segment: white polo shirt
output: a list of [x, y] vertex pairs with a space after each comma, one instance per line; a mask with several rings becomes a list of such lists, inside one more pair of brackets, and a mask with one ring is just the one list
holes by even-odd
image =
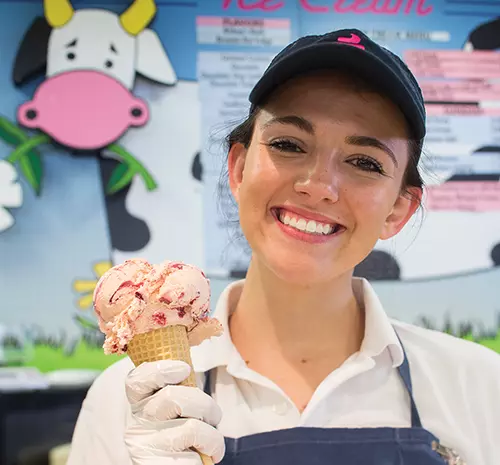
[[[371, 285], [364, 279], [354, 279], [363, 296], [366, 316], [365, 335], [361, 349], [327, 377], [318, 387], [306, 409], [301, 414], [279, 387], [271, 381], [248, 368], [231, 341], [228, 329], [228, 310], [239, 297], [243, 283], [239, 281], [228, 286], [221, 296], [214, 313], [224, 326], [225, 335], [207, 341], [192, 350], [194, 367], [198, 374], [213, 369], [213, 396], [223, 410], [223, 418], [218, 428], [225, 436], [236, 437], [273, 430], [297, 427], [410, 427], [410, 407], [408, 395], [396, 368], [403, 362], [403, 351], [395, 330], [401, 339], [410, 363], [415, 399], [424, 427], [438, 437], [443, 445], [455, 449], [469, 465], [500, 465], [500, 355], [482, 346], [444, 334], [389, 319]], [[67, 465], [131, 465], [123, 437], [130, 412], [125, 395], [124, 381], [133, 364], [127, 357], [105, 370], [92, 386], [83, 405], [74, 434], [70, 459]], [[203, 384], [203, 375], [199, 375], [199, 382]]]

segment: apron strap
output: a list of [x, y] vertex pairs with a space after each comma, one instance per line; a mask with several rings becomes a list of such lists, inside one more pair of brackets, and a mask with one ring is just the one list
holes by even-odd
[[413, 389], [410, 368], [406, 352], [399, 336], [397, 335], [401, 345], [402, 351], [403, 349], [404, 359], [401, 365], [397, 368], [400, 375], [404, 383], [408, 393], [410, 399], [411, 413], [411, 426], [415, 428], [421, 428], [422, 426], [421, 420], [416, 405], [413, 394]]
[[[410, 399], [411, 413], [411, 426], [414, 428], [422, 428], [422, 425], [420, 417], [413, 395], [413, 389], [411, 376], [410, 372], [410, 368], [406, 352], [399, 336], [397, 335], [401, 345], [404, 354], [404, 358], [403, 362], [397, 369], [404, 383], [408, 393]], [[211, 395], [211, 378], [212, 370], [210, 370], [205, 373], [204, 393]]]
[[211, 375], [213, 370], [209, 370], [204, 373], [205, 377], [205, 380], [203, 389], [206, 394], [210, 396], [212, 395], [211, 384]]

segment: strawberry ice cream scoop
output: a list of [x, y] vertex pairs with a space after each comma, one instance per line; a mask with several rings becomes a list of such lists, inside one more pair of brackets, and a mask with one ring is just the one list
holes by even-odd
[[97, 315], [99, 321], [100, 327], [103, 331], [107, 324], [112, 323], [118, 315], [125, 311], [131, 312], [135, 306], [137, 311], [141, 311], [142, 302], [136, 299], [136, 293], [142, 286], [147, 276], [153, 268], [149, 263], [143, 260], [129, 260], [121, 264], [116, 266], [106, 272], [99, 281], [94, 292], [94, 309]]
[[104, 347], [105, 353], [125, 353], [128, 344], [134, 336], [171, 325], [181, 325], [186, 326], [190, 345], [198, 345], [205, 339], [222, 334], [222, 327], [217, 320], [209, 317], [210, 307], [210, 291], [209, 282], [202, 271], [193, 266], [178, 262], [167, 261], [159, 265], [152, 265], [143, 260], [129, 260], [108, 270], [99, 281], [94, 294], [94, 306], [99, 322], [99, 326], [106, 336]]

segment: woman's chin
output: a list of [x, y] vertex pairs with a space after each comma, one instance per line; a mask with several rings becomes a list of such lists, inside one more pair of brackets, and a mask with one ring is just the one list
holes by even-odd
[[331, 261], [320, 260], [316, 257], [310, 255], [298, 254], [294, 254], [291, 250], [283, 251], [274, 250], [268, 255], [266, 260], [268, 269], [280, 280], [291, 284], [302, 286], [311, 286], [328, 281], [333, 271]]

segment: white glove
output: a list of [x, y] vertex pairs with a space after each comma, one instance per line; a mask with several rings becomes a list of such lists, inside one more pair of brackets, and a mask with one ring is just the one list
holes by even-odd
[[221, 462], [225, 452], [224, 436], [214, 427], [221, 421], [222, 411], [212, 398], [198, 388], [175, 385], [186, 379], [192, 370], [186, 362], [167, 360], [156, 362], [144, 363], [130, 372], [126, 380], [126, 393], [132, 409], [132, 421], [125, 431], [125, 442], [128, 447], [133, 465], [201, 465], [200, 455], [189, 448], [192, 448], [211, 457], [214, 463]]

